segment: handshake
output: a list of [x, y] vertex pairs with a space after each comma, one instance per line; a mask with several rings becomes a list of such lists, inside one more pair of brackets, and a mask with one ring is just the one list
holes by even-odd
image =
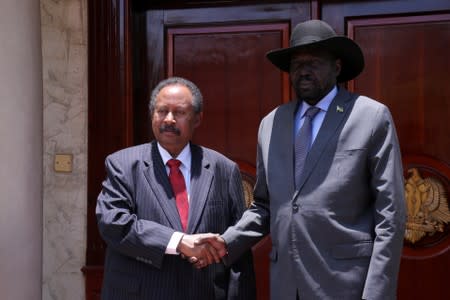
[[213, 263], [221, 263], [221, 258], [227, 254], [227, 251], [225, 241], [217, 234], [207, 233], [202, 234], [186, 235], [184, 234], [177, 248], [178, 252], [198, 269], [203, 268]]

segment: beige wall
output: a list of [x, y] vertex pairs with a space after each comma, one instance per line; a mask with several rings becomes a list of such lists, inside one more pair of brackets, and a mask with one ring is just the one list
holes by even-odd
[[[43, 75], [44, 126], [43, 131], [43, 223], [43, 286], [42, 299], [84, 300], [84, 280], [81, 269], [85, 263], [86, 240], [87, 178], [87, 0], [67, 0], [61, 1], [41, 0]], [[72, 172], [67, 173], [55, 172], [53, 167], [56, 154], [73, 154]]]
[[1, 300], [19, 300], [40, 299], [41, 291], [42, 257], [42, 94], [42, 70], [39, 2], [34, 0], [0, 0], [0, 135], [1, 139], [0, 154], [0, 296]]
[[[59, 299], [84, 299], [84, 281], [81, 269], [85, 262], [86, 237], [87, 133], [87, 0], [66, 0], [62, 1], [46, 0], [0, 0], [0, 138], [0, 291], [2, 300]], [[69, 173], [57, 173], [53, 168], [54, 156], [59, 153], [73, 154], [73, 170]]]

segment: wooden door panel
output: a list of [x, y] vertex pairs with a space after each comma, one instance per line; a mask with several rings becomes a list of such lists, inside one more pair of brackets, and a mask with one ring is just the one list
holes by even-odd
[[407, 229], [399, 277], [398, 295], [400, 299], [442, 299], [449, 292], [445, 284], [450, 274], [450, 215], [444, 213], [441, 221], [428, 215], [433, 214], [425, 203], [419, 203], [412, 193], [420, 193], [422, 199], [432, 195], [432, 190], [425, 192], [420, 189], [431, 189], [435, 183], [436, 200], [441, 204], [444, 211], [448, 211], [448, 200], [450, 173], [446, 167], [450, 161], [450, 128], [448, 121], [450, 114], [450, 84], [443, 82], [448, 80], [448, 70], [450, 63], [447, 52], [450, 39], [450, 14], [429, 14], [412, 16], [356, 18], [348, 20], [348, 33], [362, 48], [365, 55], [366, 67], [361, 76], [349, 83], [349, 88], [385, 103], [390, 109], [395, 120], [404, 159], [408, 212]]
[[134, 42], [138, 52], [134, 58], [134, 82], [141, 84], [134, 87], [135, 120], [135, 144], [145, 142], [152, 137], [147, 111], [148, 95], [159, 80], [172, 75], [183, 76], [193, 81], [201, 88], [205, 101], [205, 119], [194, 137], [194, 141], [218, 150], [235, 159], [242, 159], [253, 164], [255, 159], [257, 125], [263, 116], [278, 104], [288, 100], [290, 96], [288, 77], [270, 64], [264, 56], [266, 51], [288, 45], [290, 30], [296, 23], [310, 18], [310, 3], [273, 3], [271, 4], [200, 8], [190, 9], [152, 9], [136, 12], [133, 32]]
[[361, 19], [349, 21], [349, 33], [361, 46], [365, 54], [366, 62], [366, 67], [362, 75], [353, 82], [353, 88], [383, 102], [389, 106], [396, 122], [398, 128], [402, 151], [406, 154], [417, 153], [429, 155], [450, 162], [450, 126], [445, 121], [450, 115], [450, 106], [445, 103], [450, 103], [450, 84], [448, 84], [448, 71], [450, 67], [450, 60], [447, 55], [450, 38], [450, 14], [437, 14], [435, 15]]
[[271, 49], [285, 47], [289, 41], [289, 23], [285, 23], [218, 26], [208, 27], [208, 26], [181, 28], [168, 28], [168, 44], [167, 63], [169, 76], [175, 75], [189, 78], [199, 86], [205, 100], [203, 124], [196, 130], [194, 141], [195, 142], [217, 150], [232, 158], [254, 164], [256, 155], [256, 138], [259, 123], [262, 117], [282, 102], [289, 100], [289, 83], [286, 75], [281, 76], [265, 58], [265, 53]]

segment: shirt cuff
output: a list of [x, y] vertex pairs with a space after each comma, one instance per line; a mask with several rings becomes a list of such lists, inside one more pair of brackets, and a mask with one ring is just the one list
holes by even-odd
[[181, 232], [174, 232], [171, 237], [166, 249], [165, 253], [171, 255], [178, 255], [179, 253], [177, 250], [177, 248], [184, 234]]

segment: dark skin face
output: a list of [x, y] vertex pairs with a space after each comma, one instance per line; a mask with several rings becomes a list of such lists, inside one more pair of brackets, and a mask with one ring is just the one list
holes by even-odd
[[290, 78], [291, 84], [296, 94], [297, 98], [306, 102], [311, 105], [315, 105], [325, 96], [326, 96], [337, 83], [337, 77], [341, 70], [341, 60], [335, 58], [328, 52], [324, 50], [314, 49], [302, 49], [292, 54], [290, 68]]
[[160, 91], [156, 98], [155, 108], [152, 117], [152, 127], [155, 137], [163, 148], [165, 148], [173, 157], [177, 157], [184, 147], [188, 144], [192, 137], [196, 128], [200, 125], [202, 118], [202, 113], [196, 113], [194, 110], [192, 93], [187, 87], [179, 84], [174, 84], [165, 87]]

